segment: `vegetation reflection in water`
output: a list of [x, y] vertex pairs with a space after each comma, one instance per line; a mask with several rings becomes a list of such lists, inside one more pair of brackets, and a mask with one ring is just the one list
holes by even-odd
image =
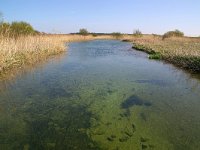
[[20, 77], [8, 85], [0, 94], [0, 146], [2, 150], [19, 149], [29, 150], [74, 149], [94, 149], [133, 150], [131, 149], [145, 150], [149, 149], [164, 150], [190, 149], [195, 150], [200, 146], [200, 121], [199, 96], [200, 84], [198, 80], [192, 79], [186, 74], [169, 65], [147, 59], [145, 54], [131, 50], [131, 44], [118, 41], [103, 41], [78, 42], [70, 44], [68, 55], [58, 62], [53, 60], [40, 69]]

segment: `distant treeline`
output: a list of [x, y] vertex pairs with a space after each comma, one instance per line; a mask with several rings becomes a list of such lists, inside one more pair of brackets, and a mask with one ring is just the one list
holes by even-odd
[[[99, 36], [103, 35], [101, 36], [106, 35], [112, 35], [116, 33], [117, 33], [117, 32], [109, 33], [100, 33], [96, 32], [98, 33], [94, 32], [87, 33], [90, 35], [95, 35]], [[81, 33], [77, 32], [75, 33], [69, 33], [72, 35], [81, 35]], [[134, 35], [132, 34], [127, 33], [125, 34], [124, 35]], [[123, 33], [118, 32], [118, 33], [119, 33], [123, 35], [123, 34]]]
[[[116, 38], [119, 38], [123, 36], [124, 35], [133, 35], [135, 37], [142, 37], [144, 35], [139, 29], [135, 30], [134, 30], [132, 34], [125, 34], [120, 32], [106, 33], [100, 33], [88, 32], [88, 30], [84, 28], [82, 29], [80, 29], [80, 31], [76, 33], [71, 33], [69, 34], [76, 35], [74, 34], [79, 35], [90, 35], [97, 36], [110, 35]], [[152, 34], [153, 36], [162, 37], [163, 39], [163, 40], [167, 38], [176, 37], [184, 37], [184, 33], [179, 30], [175, 29], [177, 30], [171, 31], [169, 31], [163, 34], [164, 35]]]
[[[33, 35], [44, 34], [46, 33], [41, 33], [37, 31], [28, 23], [23, 21], [17, 22], [13, 22], [11, 23], [0, 21], [0, 34], [1, 36], [12, 37], [16, 38], [20, 36]], [[83, 28], [78, 31], [80, 32], [75, 33], [71, 33], [69, 34], [76, 35], [81, 35], [85, 36], [90, 35], [97, 36], [110, 35], [116, 38], [120, 38], [124, 35], [132, 35], [135, 37], [141, 37], [143, 36], [142, 32], [138, 29], [136, 30], [131, 34], [124, 34], [119, 32], [107, 33], [99, 33], [89, 32], [87, 29]], [[184, 35], [184, 33], [178, 30], [173, 30], [175, 31], [169, 31], [162, 35], [163, 40], [167, 38], [176, 37], [183, 37]], [[153, 34], [151, 35], [158, 36], [162, 36], [160, 35]]]
[[[91, 32], [88, 34], [93, 35], [111, 35], [111, 33], [99, 33]], [[77, 32], [75, 33], [69, 33], [72, 35], [80, 35], [82, 33]]]

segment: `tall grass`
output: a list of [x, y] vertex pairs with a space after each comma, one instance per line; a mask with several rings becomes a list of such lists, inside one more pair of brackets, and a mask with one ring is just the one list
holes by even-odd
[[0, 50], [1, 48], [0, 55], [0, 71], [4, 71], [13, 67], [18, 67], [28, 63], [36, 63], [34, 62], [41, 60], [39, 59], [43, 59], [49, 55], [50, 55], [64, 51], [65, 48], [63, 43], [58, 38], [54, 38], [46, 36], [28, 36], [24, 37], [20, 37], [16, 39], [12, 38], [2, 38], [1, 36], [0, 43]]

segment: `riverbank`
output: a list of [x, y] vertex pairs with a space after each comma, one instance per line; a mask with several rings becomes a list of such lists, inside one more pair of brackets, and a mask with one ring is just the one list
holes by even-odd
[[[2, 36], [0, 38], [0, 77], [7, 76], [10, 72], [14, 71], [15, 72], [26, 66], [34, 65], [40, 62], [45, 60], [51, 56], [67, 51], [67, 43], [77, 41], [83, 41], [99, 39], [116, 39], [111, 35], [94, 36], [90, 35], [86, 36], [76, 35], [40, 35], [38, 36], [29, 36], [21, 37], [16, 39], [10, 38], [6, 38]], [[133, 48], [138, 50], [143, 51], [148, 53], [150, 59], [161, 59], [173, 64], [184, 69], [190, 70], [195, 73], [200, 73], [200, 38], [170, 38], [163, 40], [161, 36], [149, 35], [144, 35], [141, 37], [135, 37], [131, 35], [123, 35], [120, 39], [126, 42], [126, 41], [133, 42]]]
[[191, 38], [187, 37], [181, 38], [169, 38], [164, 40], [159, 36], [148, 35], [138, 38], [134, 38], [130, 40], [133, 42], [133, 48], [137, 50], [143, 51], [148, 53], [150, 59], [159, 59], [164, 60], [175, 65], [179, 67], [190, 71], [193, 73], [200, 73], [200, 38]]
[[97, 36], [95, 37], [91, 35], [86, 36], [76, 35], [39, 35], [37, 36], [28, 36], [20, 37], [16, 39], [12, 38], [6, 38], [2, 36], [0, 38], [0, 50], [1, 48], [0, 55], [0, 76], [2, 76], [9, 73], [10, 71], [19, 69], [24, 67], [24, 66], [36, 64], [38, 62], [45, 60], [51, 56], [57, 54], [61, 53], [67, 50], [67, 43], [77, 41], [84, 41], [98, 39], [109, 39], [113, 37], [109, 36]]

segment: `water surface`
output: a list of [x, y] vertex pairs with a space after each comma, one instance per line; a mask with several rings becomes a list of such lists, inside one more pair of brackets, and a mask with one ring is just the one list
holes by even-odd
[[151, 149], [160, 150], [198, 150], [200, 146], [200, 81], [191, 77], [190, 75], [172, 66], [159, 61], [149, 60], [146, 54], [133, 50], [131, 44], [113, 40], [97, 40], [95, 41], [71, 43], [66, 54], [60, 59], [53, 58], [45, 65], [41, 68], [37, 68], [33, 71], [19, 76], [11, 82], [0, 83], [4, 88], [0, 92], [0, 149], [5, 150], [64, 150], [68, 149], [93, 150], [103, 149], [116, 150], [147, 150]]

